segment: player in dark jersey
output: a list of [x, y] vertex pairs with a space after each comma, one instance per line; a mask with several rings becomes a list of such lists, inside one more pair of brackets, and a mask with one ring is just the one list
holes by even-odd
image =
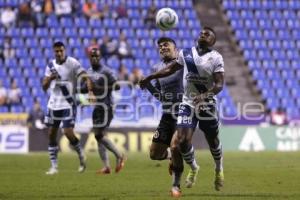
[[[154, 87], [150, 82], [147, 88], [152, 95], [158, 99], [162, 103], [163, 113], [155, 134], [153, 136], [152, 143], [150, 147], [150, 158], [153, 160], [162, 160], [166, 159], [171, 158], [171, 153], [169, 149], [171, 143], [172, 137], [176, 130], [176, 126], [178, 110], [178, 107], [181, 101], [183, 92], [182, 78], [183, 76], [183, 70], [180, 70], [172, 75], [167, 77], [155, 80]], [[177, 55], [176, 44], [174, 40], [170, 38], [166, 37], [161, 37], [157, 42], [161, 59], [161, 61], [153, 66], [154, 71], [158, 71], [163, 68], [169, 63], [175, 60]]]
[[111, 70], [106, 66], [100, 62], [101, 54], [99, 49], [93, 48], [90, 52], [89, 58], [90, 60], [91, 68], [88, 69], [87, 72], [94, 85], [93, 90], [96, 97], [96, 105], [94, 109], [92, 117], [93, 121], [93, 128], [98, 145], [98, 149], [99, 155], [104, 164], [103, 168], [97, 171], [97, 174], [111, 174], [111, 169], [107, 149], [115, 155], [116, 159], [116, 163], [115, 172], [117, 173], [124, 167], [125, 161], [125, 157], [119, 152], [115, 146], [106, 136], [106, 130], [109, 126], [113, 118], [112, 91], [115, 90], [119, 90], [120, 86], [115, 82], [117, 81]]
[[[177, 186], [178, 180], [177, 181], [178, 173], [182, 173], [183, 169], [183, 160], [180, 152], [176, 144], [179, 141], [176, 141], [177, 135], [176, 137], [177, 118], [179, 105], [182, 101], [183, 89], [183, 70], [179, 70], [171, 75], [167, 77], [156, 79], [154, 88], [150, 82], [146, 87], [154, 96], [162, 102], [163, 114], [160, 121], [159, 125], [153, 137], [152, 143], [150, 147], [150, 155], [151, 159], [156, 160], [162, 160], [168, 158], [172, 155], [172, 159], [170, 163], [169, 170], [173, 177], [173, 185]], [[166, 37], [161, 37], [157, 42], [159, 49], [159, 53], [162, 61], [154, 66], [155, 72], [165, 68], [169, 64], [176, 60], [178, 54], [175, 41], [173, 39]], [[196, 160], [194, 158], [193, 162], [197, 166]], [[169, 151], [168, 147], [171, 147], [171, 152]]]
[[[214, 182], [216, 190], [220, 190], [223, 185], [224, 180], [223, 167], [223, 159], [222, 146], [218, 136], [219, 132], [219, 123], [216, 105], [216, 95], [223, 89], [224, 81], [224, 64], [222, 56], [216, 51], [210, 48], [216, 43], [216, 35], [213, 29], [209, 27], [204, 27], [199, 36], [197, 46], [195, 47], [184, 49], [180, 51], [177, 60], [169, 64], [163, 69], [150, 75], [141, 81], [140, 82], [141, 87], [145, 88], [151, 80], [168, 76], [179, 70], [184, 69], [184, 78], [183, 76], [184, 92], [182, 102], [180, 105], [177, 126], [176, 144], [179, 149], [185, 161], [194, 169], [190, 171], [186, 180], [187, 187], [191, 187], [195, 182], [195, 178], [199, 168], [191, 161], [194, 160], [194, 150], [191, 141], [193, 134], [197, 124], [204, 133], [208, 143], [215, 162], [215, 178]], [[178, 173], [178, 186], [173, 186], [171, 190], [171, 195], [177, 197], [181, 195], [180, 187], [180, 173]]]

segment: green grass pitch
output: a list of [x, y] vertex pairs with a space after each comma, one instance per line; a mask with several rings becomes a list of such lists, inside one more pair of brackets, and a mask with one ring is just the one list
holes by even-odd
[[[36, 199], [81, 200], [165, 200], [172, 199], [169, 194], [171, 179], [167, 171], [168, 161], [163, 161], [159, 162], [150, 160], [147, 154], [137, 153], [128, 154], [128, 158], [125, 168], [120, 174], [100, 175], [96, 175], [95, 171], [102, 166], [97, 155], [93, 154], [88, 154], [88, 167], [85, 173], [81, 174], [77, 173], [78, 162], [76, 154], [59, 154], [59, 174], [52, 176], [46, 176], [45, 173], [49, 166], [48, 154], [44, 153], [33, 153], [26, 155], [0, 155], [0, 200], [10, 199], [14, 200], [25, 199], [31, 200]], [[183, 195], [180, 199], [192, 200], [207, 199], [226, 199], [230, 200], [241, 199], [249, 199], [253, 200], [262, 199], [300, 199], [300, 157], [299, 152], [291, 153], [287, 153], [267, 152], [261, 153], [225, 152], [225, 186], [222, 192], [218, 192], [214, 191], [213, 184], [213, 163], [209, 151], [198, 151], [196, 155], [201, 168], [196, 185], [190, 189], [182, 187]], [[185, 170], [184, 179], [187, 171]]]

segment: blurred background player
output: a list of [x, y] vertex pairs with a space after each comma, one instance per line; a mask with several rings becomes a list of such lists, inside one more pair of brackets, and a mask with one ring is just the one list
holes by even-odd
[[112, 97], [112, 90], [119, 90], [120, 86], [116, 83], [116, 79], [113, 74], [111, 70], [106, 66], [100, 63], [101, 54], [99, 48], [93, 48], [90, 52], [89, 56], [91, 67], [87, 71], [89, 76], [93, 82], [94, 87], [93, 90], [96, 96], [96, 106], [93, 112], [93, 117], [92, 115], [93, 123], [93, 128], [98, 145], [98, 149], [99, 155], [104, 164], [103, 168], [97, 171], [98, 174], [111, 174], [111, 169], [107, 149], [111, 151], [115, 155], [116, 159], [116, 163], [115, 172], [118, 173], [124, 166], [125, 162], [125, 158], [118, 150], [112, 142], [107, 138], [106, 134], [106, 130], [109, 126], [113, 118]]
[[[168, 76], [183, 68], [184, 70], [184, 90], [183, 101], [180, 105], [179, 110], [179, 114], [177, 122], [177, 138], [175, 141], [184, 159], [192, 168], [186, 180], [186, 186], [191, 187], [195, 183], [195, 179], [199, 169], [199, 168], [194, 162], [194, 150], [191, 142], [194, 130], [199, 122], [199, 127], [204, 133], [210, 148], [210, 150], [215, 161], [215, 189], [220, 190], [223, 185], [224, 178], [223, 171], [223, 163], [222, 146], [218, 136], [219, 132], [219, 122], [216, 104], [216, 95], [223, 89], [224, 79], [224, 65], [222, 56], [217, 51], [210, 49], [216, 42], [216, 35], [213, 29], [208, 27], [204, 27], [199, 36], [197, 46], [181, 50], [177, 59], [163, 69], [150, 75], [141, 81], [141, 86], [145, 87], [151, 80]], [[180, 186], [173, 186], [171, 190], [171, 196], [181, 196]]]
[[[44, 91], [47, 91], [50, 86], [50, 96], [47, 107], [47, 114], [45, 117], [45, 124], [49, 127], [48, 131], [49, 137], [49, 144], [48, 151], [50, 156], [51, 168], [45, 173], [48, 175], [52, 175], [58, 173], [57, 156], [59, 150], [56, 139], [58, 130], [61, 122], [64, 133], [79, 156], [80, 165], [78, 171], [83, 172], [86, 167], [84, 154], [79, 141], [75, 135], [73, 130], [75, 121], [76, 113], [75, 93], [76, 85], [79, 76], [86, 74], [80, 63], [76, 59], [65, 54], [65, 45], [61, 42], [55, 42], [53, 46], [55, 57], [46, 67], [45, 76], [43, 80], [42, 87]], [[83, 76], [87, 83], [90, 97], [93, 98], [92, 83], [87, 76]]]

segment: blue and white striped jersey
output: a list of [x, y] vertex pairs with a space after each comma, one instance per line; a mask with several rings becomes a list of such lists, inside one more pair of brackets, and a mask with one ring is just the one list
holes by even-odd
[[[213, 73], [220, 72], [224, 72], [224, 65], [223, 58], [220, 53], [214, 50], [209, 51], [203, 55], [199, 55], [195, 47], [191, 47], [193, 48], [189, 48], [181, 50], [177, 59], [177, 63], [184, 66], [183, 82], [184, 92], [183, 98], [182, 102], [189, 105], [189, 106], [194, 107], [193, 102], [193, 98], [198, 95], [207, 91], [213, 87], [214, 85], [213, 77]], [[216, 97], [214, 95], [213, 99], [216, 101]]]
[[[57, 80], [53, 80], [50, 85], [49, 90], [50, 88], [50, 96], [49, 98], [47, 107], [53, 110], [57, 110], [68, 109], [72, 107], [70, 103], [70, 102], [67, 101], [67, 98], [72, 98], [75, 103], [76, 86], [77, 84], [77, 78], [80, 73], [84, 72], [84, 69], [79, 62], [75, 58], [71, 57], [68, 56], [65, 62], [61, 64], [56, 63], [55, 59], [51, 60], [46, 67], [45, 76], [48, 77], [53, 73], [57, 72], [61, 79]], [[64, 93], [62, 89], [62, 88], [66, 89]]]

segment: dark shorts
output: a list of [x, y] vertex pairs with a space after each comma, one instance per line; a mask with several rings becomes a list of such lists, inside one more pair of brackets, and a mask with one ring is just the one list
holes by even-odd
[[75, 124], [76, 113], [76, 109], [75, 108], [71, 109], [55, 110], [49, 109], [48, 107], [47, 113], [44, 120], [45, 124], [49, 127], [52, 127], [59, 128], [61, 122], [63, 123], [62, 128], [73, 128]]
[[181, 103], [179, 108], [179, 112], [177, 122], [177, 127], [186, 128], [191, 128], [195, 129], [198, 123], [199, 128], [204, 132], [204, 134], [208, 135], [212, 134], [213, 135], [218, 134], [219, 130], [219, 120], [217, 110], [215, 105], [210, 105], [202, 109], [199, 109], [197, 113], [196, 114], [195, 109], [186, 104]]
[[173, 135], [176, 130], [176, 125], [177, 119], [172, 116], [174, 115], [170, 114], [164, 113], [161, 118], [160, 122], [157, 129], [156, 128], [156, 132], [153, 136], [152, 142], [158, 143], [165, 144], [169, 146], [171, 142], [172, 138]]
[[93, 122], [93, 128], [104, 129], [106, 129], [110, 124], [113, 118], [113, 111], [112, 107], [105, 107], [107, 108], [99, 107], [95, 107], [94, 111], [93, 112], [92, 118]]

